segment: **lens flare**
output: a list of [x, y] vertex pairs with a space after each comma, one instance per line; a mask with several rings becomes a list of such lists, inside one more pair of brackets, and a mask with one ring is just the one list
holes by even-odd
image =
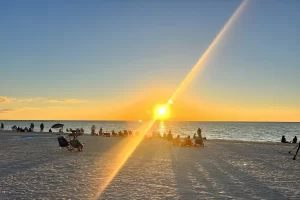
[[199, 71], [204, 69], [204, 62], [213, 51], [217, 45], [221, 40], [224, 36], [225, 34], [231, 26], [238, 18], [246, 6], [248, 0], [244, 0], [230, 18], [226, 23], [218, 34], [212, 42], [208, 47], [204, 53], [199, 59], [185, 78], [181, 83], [170, 99], [174, 100], [179, 94], [180, 92], [184, 91], [189, 84], [195, 77], [196, 75], [200, 73]]
[[[194, 79], [197, 72], [199, 73], [200, 69], [203, 69], [203, 64], [207, 57], [212, 53], [216, 46], [224, 36], [226, 32], [241, 13], [245, 7], [248, 0], [244, 0], [230, 18], [218, 34], [198, 61], [174, 93], [166, 105], [166, 108], [171, 105], [176, 97], [188, 86], [190, 82]], [[121, 146], [119, 151], [122, 155], [116, 158], [113, 166], [108, 166], [109, 171], [109, 175], [99, 190], [96, 195], [96, 199], [98, 199], [117, 174], [140, 143], [151, 128], [157, 119], [157, 117], [153, 117], [155, 118], [150, 122], [140, 131], [142, 134], [128, 141]]]

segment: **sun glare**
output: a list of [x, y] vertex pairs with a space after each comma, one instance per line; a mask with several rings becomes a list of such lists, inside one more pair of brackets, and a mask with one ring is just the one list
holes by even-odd
[[166, 113], [166, 108], [164, 107], [160, 107], [158, 111], [158, 113], [160, 116], [164, 116]]
[[155, 112], [154, 110], [155, 115], [154, 117], [160, 120], [164, 120], [169, 118], [170, 112], [169, 107], [166, 105], [158, 105], [157, 107], [156, 105]]

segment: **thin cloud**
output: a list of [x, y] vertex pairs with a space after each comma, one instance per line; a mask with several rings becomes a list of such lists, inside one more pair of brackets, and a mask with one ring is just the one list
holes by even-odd
[[4, 96], [0, 96], [0, 103], [8, 103], [12, 100], [9, 98]]
[[46, 101], [49, 103], [83, 103], [86, 101], [75, 99], [50, 99]]
[[54, 99], [41, 97], [27, 98], [15, 98], [3, 96], [0, 96], [0, 104], [3, 103], [43, 103], [41, 104], [46, 103], [68, 103], [72, 104], [83, 103], [87, 102], [85, 100], [73, 99], [64, 98], [60, 99]]
[[7, 113], [15, 111], [15, 109], [0, 109], [0, 113]]

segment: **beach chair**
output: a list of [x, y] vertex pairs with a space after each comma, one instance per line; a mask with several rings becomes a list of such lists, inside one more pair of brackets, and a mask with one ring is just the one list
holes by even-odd
[[77, 151], [82, 151], [83, 149], [83, 143], [80, 142], [77, 138], [76, 136], [74, 139], [70, 140], [70, 145], [74, 148], [79, 150]]
[[59, 145], [59, 147], [64, 148], [65, 148], [70, 151], [71, 150], [70, 145], [70, 144], [65, 137], [61, 136], [57, 138]]

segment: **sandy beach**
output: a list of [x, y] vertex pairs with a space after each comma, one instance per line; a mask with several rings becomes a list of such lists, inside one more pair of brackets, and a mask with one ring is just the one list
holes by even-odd
[[125, 145], [132, 139], [126, 138], [107, 138], [92, 136], [83, 136], [79, 138], [85, 145], [83, 152], [68, 152], [58, 147], [55, 134], [43, 133], [21, 133], [2, 131], [0, 135], [0, 174], [1, 178], [0, 187], [0, 199], [146, 199], [298, 199], [300, 195], [300, 186], [298, 182], [300, 175], [300, 156], [297, 161], [292, 160], [293, 155], [287, 153], [296, 145], [290, 144], [215, 140], [207, 141], [205, 148], [189, 148], [175, 147], [162, 140], [144, 140], [137, 148], [103, 192], [101, 190], [107, 182], [113, 171], [118, 157], [124, 156], [123, 152]]

